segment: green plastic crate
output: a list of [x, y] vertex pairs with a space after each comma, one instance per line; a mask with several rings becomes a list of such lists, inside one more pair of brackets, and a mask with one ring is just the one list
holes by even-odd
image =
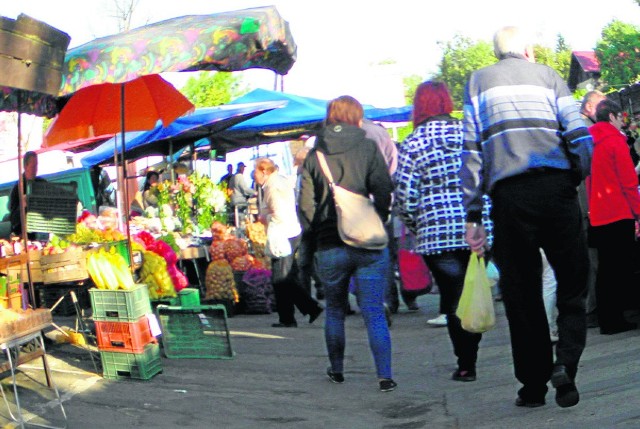
[[147, 285], [143, 284], [136, 284], [131, 290], [111, 290], [91, 288], [89, 291], [94, 320], [105, 321], [135, 322], [141, 317], [152, 312]]
[[100, 352], [103, 371], [103, 377], [109, 379], [136, 379], [147, 380], [162, 372], [162, 363], [159, 344], [150, 343], [145, 346], [143, 353]]
[[200, 293], [199, 289], [191, 288], [186, 288], [181, 290], [178, 294], [180, 306], [185, 307], [193, 307], [201, 305], [200, 298]]
[[234, 355], [231, 345], [225, 308], [221, 305], [182, 307], [159, 305], [156, 309], [162, 332], [161, 337], [165, 355], [169, 358], [206, 358], [231, 359]]

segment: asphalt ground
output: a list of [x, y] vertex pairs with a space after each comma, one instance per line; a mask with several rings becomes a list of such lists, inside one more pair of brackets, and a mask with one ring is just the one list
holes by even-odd
[[[554, 390], [550, 388], [545, 406], [531, 409], [516, 407], [514, 403], [519, 385], [514, 378], [506, 319], [501, 303], [496, 304], [497, 326], [483, 337], [480, 348], [477, 382], [453, 382], [450, 377], [456, 366], [446, 329], [430, 327], [425, 322], [437, 315], [438, 295], [427, 295], [419, 298], [420, 312], [410, 313], [403, 306], [393, 319], [392, 334], [394, 379], [399, 383], [395, 392], [379, 392], [362, 318], [357, 314], [346, 318], [347, 340], [344, 384], [332, 384], [324, 373], [328, 365], [323, 336], [323, 315], [311, 326], [298, 314], [299, 328], [271, 328], [278, 315], [237, 315], [227, 319], [234, 356], [230, 359], [179, 359], [161, 358], [162, 372], [147, 380], [106, 380], [92, 363], [92, 355], [87, 349], [67, 344], [49, 345], [48, 357], [54, 380], [60, 392], [69, 428], [172, 428], [181, 427], [314, 429], [319, 428], [403, 428], [640, 428], [640, 330], [609, 336], [600, 335], [597, 329], [590, 329], [577, 381], [581, 399], [576, 407], [562, 409], [554, 403]], [[27, 422], [63, 426], [64, 420], [52, 390], [46, 387], [40, 359], [20, 366], [18, 373], [19, 396]], [[5, 372], [1, 381], [11, 409], [16, 412], [10, 374]], [[8, 418], [7, 407], [0, 402], [0, 425], [14, 427]], [[73, 327], [74, 318], [54, 318], [54, 323]]]

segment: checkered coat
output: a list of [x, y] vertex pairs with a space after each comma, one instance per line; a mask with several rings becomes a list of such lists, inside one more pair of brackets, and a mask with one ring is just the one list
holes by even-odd
[[[446, 115], [431, 118], [425, 123], [420, 125], [400, 145], [398, 151], [398, 166], [395, 176], [395, 203], [400, 219], [416, 237], [415, 252], [422, 254], [432, 254], [468, 248], [464, 239], [465, 227], [465, 211], [462, 204], [462, 193], [461, 182], [458, 174], [461, 164], [461, 155], [463, 144], [462, 122]], [[492, 225], [488, 217], [489, 203], [487, 198], [483, 212], [483, 220], [490, 245], [492, 240]]]

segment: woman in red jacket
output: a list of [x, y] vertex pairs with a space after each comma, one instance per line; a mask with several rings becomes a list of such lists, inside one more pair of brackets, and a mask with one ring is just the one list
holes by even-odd
[[591, 172], [588, 184], [590, 231], [590, 239], [598, 251], [598, 270], [596, 282], [597, 311], [601, 334], [611, 335], [634, 329], [636, 325], [625, 320], [624, 315], [625, 303], [632, 286], [633, 270], [633, 256], [635, 241], [635, 221], [640, 218], [640, 194], [638, 190], [638, 181], [625, 136], [621, 131], [623, 123], [622, 108], [616, 103], [607, 99], [599, 103], [596, 112], [596, 123], [589, 128], [594, 144]]

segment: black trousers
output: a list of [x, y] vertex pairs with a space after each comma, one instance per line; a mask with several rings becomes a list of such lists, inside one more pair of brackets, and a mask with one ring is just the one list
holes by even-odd
[[541, 172], [520, 175], [497, 182], [492, 195], [492, 217], [494, 224], [494, 260], [501, 274], [500, 281], [507, 318], [509, 323], [515, 376], [524, 385], [522, 395], [534, 398], [545, 394], [554, 363], [553, 353], [542, 295], [542, 266], [539, 248], [543, 249], [557, 278], [558, 340], [556, 348], [556, 363], [565, 365], [573, 378], [586, 343], [586, 318], [585, 309], [587, 278], [589, 263], [585, 233], [581, 223], [581, 212], [578, 204], [576, 188], [568, 171], [558, 170], [546, 170]]
[[287, 257], [272, 259], [272, 282], [276, 303], [276, 309], [281, 323], [291, 323], [295, 322], [295, 306], [304, 315], [312, 313], [318, 310], [319, 306], [317, 301], [312, 298], [310, 294], [300, 283], [300, 279], [295, 255], [300, 243], [300, 235], [289, 239], [293, 253]]
[[437, 254], [425, 255], [424, 259], [432, 274], [438, 286], [440, 295], [440, 313], [447, 315], [447, 327], [449, 335], [457, 361], [460, 370], [475, 370], [479, 346], [483, 334], [468, 332], [462, 328], [460, 319], [455, 315], [462, 292], [466, 271], [470, 256], [470, 250], [456, 250]]
[[598, 250], [598, 270], [596, 280], [596, 298], [598, 303], [597, 312], [600, 329], [614, 329], [627, 322], [622, 314], [629, 303], [634, 297], [631, 291], [637, 286], [633, 284], [634, 271], [635, 223], [633, 219], [625, 219], [605, 225], [592, 227], [591, 232], [593, 241]]

